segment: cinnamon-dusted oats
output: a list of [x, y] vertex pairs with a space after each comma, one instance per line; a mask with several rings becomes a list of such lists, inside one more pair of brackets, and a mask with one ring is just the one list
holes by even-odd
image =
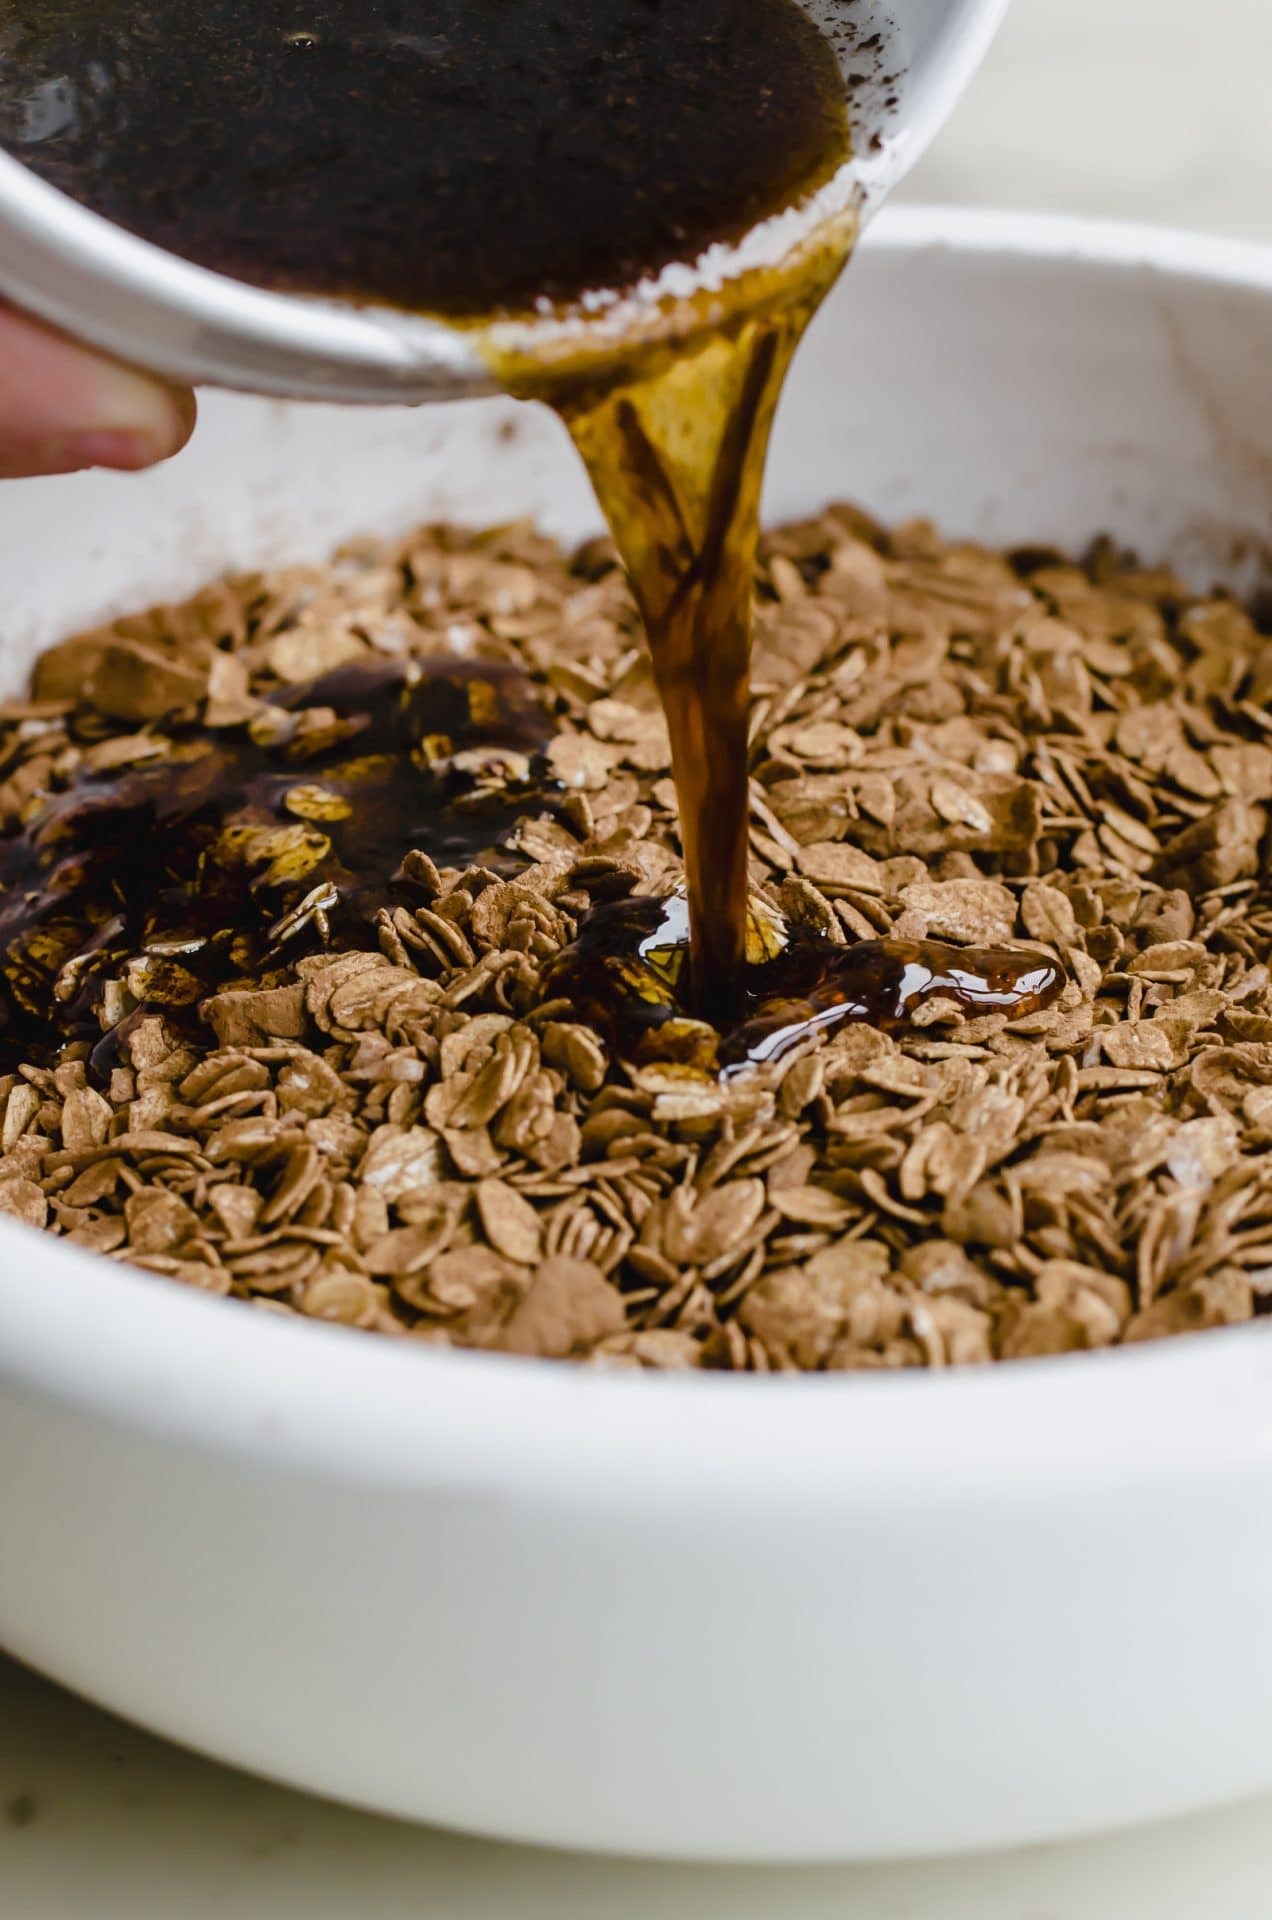
[[[593, 907], [675, 887], [679, 847], [665, 731], [626, 585], [604, 541], [569, 556], [530, 530], [425, 529], [391, 548], [359, 543], [326, 567], [250, 576], [52, 649], [36, 667], [33, 699], [0, 707], [8, 1073], [0, 1081], [0, 1210], [110, 1257], [260, 1306], [428, 1341], [629, 1367], [763, 1370], [941, 1366], [1101, 1347], [1251, 1319], [1272, 1297], [1272, 904], [1266, 883], [1272, 645], [1239, 607], [1096, 549], [1081, 568], [1042, 552], [1003, 556], [835, 508], [768, 541], [761, 569], [751, 791], [753, 879], [768, 916], [841, 948], [882, 937], [1035, 947], [1068, 974], [1060, 1001], [1020, 1018], [934, 999], [899, 1030], [852, 1022], [734, 1077], [629, 1059], [551, 987], [550, 967]], [[132, 916], [93, 864], [96, 833], [158, 791], [181, 807], [197, 856]], [[426, 795], [401, 845], [379, 823], [405, 753]], [[362, 728], [349, 674], [394, 691], [406, 733]], [[82, 857], [83, 873], [31, 921], [21, 905], [58, 862]], [[185, 910], [203, 884], [234, 911], [222, 932]], [[218, 812], [217, 783], [232, 765], [239, 786]], [[459, 643], [463, 667], [420, 672]]]

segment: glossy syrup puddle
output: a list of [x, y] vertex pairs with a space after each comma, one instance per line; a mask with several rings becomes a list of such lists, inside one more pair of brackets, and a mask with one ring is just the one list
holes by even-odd
[[695, 1017], [693, 1001], [686, 994], [689, 952], [687, 902], [679, 895], [664, 899], [636, 898], [596, 907], [583, 924], [578, 940], [547, 971], [544, 993], [570, 1002], [575, 1014], [600, 1031], [618, 1057], [634, 1067], [662, 1064], [728, 1077], [748, 1068], [777, 1063], [815, 1034], [827, 1035], [846, 1022], [864, 1022], [887, 1031], [907, 1027], [921, 1010], [940, 999], [969, 1017], [996, 1012], [1018, 1019], [1051, 1006], [1067, 982], [1063, 969], [1045, 954], [1005, 948], [966, 949], [931, 940], [881, 939], [840, 946], [802, 931], [788, 931], [770, 909], [752, 900], [748, 920], [748, 956], [737, 1015], [720, 1029]]

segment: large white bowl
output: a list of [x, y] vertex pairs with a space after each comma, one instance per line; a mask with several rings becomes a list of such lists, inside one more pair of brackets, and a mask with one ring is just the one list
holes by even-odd
[[[809, 1859], [981, 1847], [1085, 1831], [1216, 1802], [1272, 1783], [1272, 1670], [1261, 1636], [1272, 1609], [1272, 1339], [1263, 1327], [1137, 1350], [956, 1375], [792, 1381], [610, 1376], [492, 1358], [437, 1355], [236, 1310], [5, 1225], [0, 1237], [0, 1634], [17, 1656], [150, 1727], [221, 1758], [352, 1801], [503, 1836], [660, 1855]], [[914, 212], [885, 218], [800, 360], [779, 433], [769, 506], [776, 517], [852, 494], [889, 517], [925, 510], [967, 534], [1079, 542], [1102, 528], [1208, 575], [1249, 570], [1272, 523], [1272, 253], [1122, 229]], [[530, 510], [568, 533], [590, 524], [588, 495], [552, 421], [491, 402], [415, 415], [345, 413], [216, 398], [190, 453], [156, 476], [15, 484], [0, 493], [0, 602], [10, 683], [38, 644], [105, 610], [184, 590], [225, 564], [320, 553], [338, 536], [444, 512], [487, 519]]]

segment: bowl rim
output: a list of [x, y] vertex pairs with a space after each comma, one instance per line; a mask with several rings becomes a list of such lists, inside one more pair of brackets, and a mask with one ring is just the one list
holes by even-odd
[[[182, 1448], [291, 1471], [451, 1497], [457, 1492], [691, 1508], [705, 1497], [747, 1513], [761, 1506], [790, 1517], [829, 1506], [930, 1501], [934, 1489], [991, 1504], [1062, 1477], [1070, 1497], [1115, 1482], [1244, 1473], [1272, 1459], [1272, 1327], [1262, 1322], [1147, 1345], [956, 1371], [735, 1378], [711, 1373], [642, 1374], [444, 1350], [243, 1310], [13, 1223], [0, 1220], [0, 1395]], [[961, 256], [1138, 270], [1272, 294], [1272, 248], [1175, 230], [1073, 217], [907, 206], [886, 210], [864, 243], [871, 250], [903, 255], [939, 249]]]

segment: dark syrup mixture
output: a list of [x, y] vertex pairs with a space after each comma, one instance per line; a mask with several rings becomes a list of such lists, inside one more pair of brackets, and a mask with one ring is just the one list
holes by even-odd
[[[386, 302], [476, 322], [622, 291], [805, 200], [844, 166], [851, 151], [840, 67], [829, 43], [791, 0], [223, 0], [0, 0], [0, 141], [45, 178], [131, 230], [193, 260], [269, 287]], [[847, 950], [795, 940], [748, 966], [747, 799], [751, 596], [762, 476], [772, 417], [793, 350], [851, 250], [855, 221], [847, 213], [809, 226], [776, 262], [682, 305], [672, 345], [636, 348], [606, 374], [558, 354], [548, 376], [505, 364], [505, 383], [553, 403], [572, 430], [633, 581], [669, 723], [685, 853], [687, 905], [641, 901], [595, 912], [548, 984], [575, 997], [627, 1058], [685, 1060], [712, 1070], [775, 1057], [807, 1030], [858, 1017], [896, 1025], [937, 992], [970, 1009], [1029, 1011], [1055, 997], [1062, 976], [1032, 956], [871, 943]], [[188, 1002], [267, 959], [316, 888], [324, 938], [365, 937], [365, 903], [408, 883], [397, 867], [411, 846], [447, 861], [491, 852], [535, 781], [492, 798], [429, 765], [423, 733], [463, 735], [465, 675], [458, 669], [420, 684], [306, 690], [344, 716], [327, 761], [290, 773], [287, 742], [192, 752], [190, 761], [80, 786], [54, 802], [3, 855], [1, 933], [19, 1035], [48, 1020], [50, 987], [86, 917], [94, 928], [77, 998], [57, 1013], [62, 1032], [101, 1024], [92, 984], [109, 951], [149, 946], [168, 1004]], [[503, 719], [481, 744], [532, 751], [542, 740], [524, 704], [510, 734]], [[281, 832], [277, 855], [235, 861], [235, 832]], [[313, 819], [292, 789], [317, 780], [331, 798]], [[376, 767], [348, 773], [349, 752]], [[121, 881], [119, 847], [136, 848]], [[135, 982], [143, 1004], [157, 976]]]
[[793, 202], [839, 167], [847, 143], [843, 87], [831, 46], [790, 0], [0, 0], [0, 141], [44, 178], [126, 228], [179, 255], [254, 283], [473, 317], [630, 285], [670, 262], [694, 258], [712, 241], [737, 239], [766, 215]]

